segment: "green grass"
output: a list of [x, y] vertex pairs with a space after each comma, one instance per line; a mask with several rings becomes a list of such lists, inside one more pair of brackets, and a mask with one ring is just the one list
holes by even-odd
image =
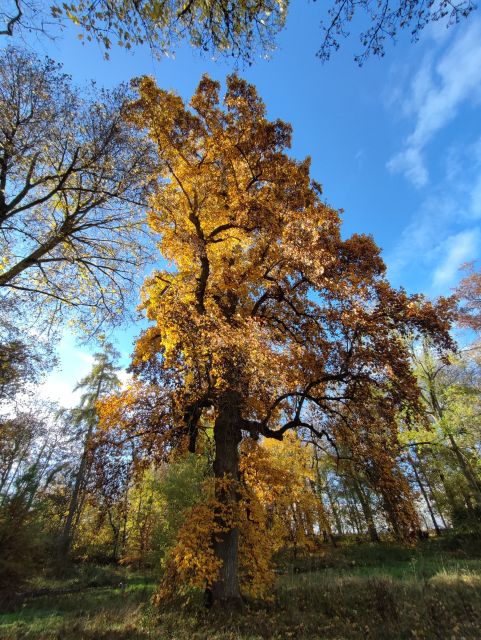
[[416, 549], [408, 549], [388, 544], [352, 546], [328, 551], [323, 555], [285, 564], [285, 573], [279, 576], [273, 602], [266, 604], [250, 602], [240, 612], [204, 611], [198, 595], [189, 602], [157, 609], [149, 604], [156, 584], [151, 577], [119, 572], [125, 585], [124, 589], [107, 586], [88, 589], [80, 593], [29, 600], [17, 611], [0, 615], [0, 638], [7, 640], [33, 639], [38, 640], [126, 639], [139, 640], [258, 640], [262, 639], [383, 640], [423, 639], [428, 640], [481, 640], [481, 549], [477, 539], [467, 539], [458, 543], [446, 539], [427, 543]]

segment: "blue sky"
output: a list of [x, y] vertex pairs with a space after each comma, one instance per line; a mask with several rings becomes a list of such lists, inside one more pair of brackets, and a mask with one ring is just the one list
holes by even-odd
[[[278, 38], [278, 48], [270, 58], [238, 71], [256, 86], [266, 103], [269, 115], [292, 123], [294, 132], [292, 154], [297, 157], [312, 156], [312, 176], [323, 184], [326, 202], [344, 210], [343, 235], [361, 232], [372, 234], [382, 249], [392, 284], [433, 296], [449, 292], [459, 278], [458, 265], [479, 258], [481, 243], [481, 16], [476, 11], [469, 19], [450, 29], [439, 23], [424, 30], [419, 43], [413, 45], [403, 35], [395, 46], [388, 46], [385, 59], [372, 58], [360, 69], [352, 60], [359, 51], [357, 38], [350, 38], [326, 65], [314, 57], [321, 38], [319, 23], [322, 17], [320, 3], [293, 0], [285, 29]], [[136, 49], [132, 54], [115, 48], [107, 62], [96, 45], [81, 45], [73, 28], [53, 42], [35, 39], [29, 45], [63, 63], [66, 71], [80, 84], [95, 77], [99, 85], [110, 86], [142, 74], [154, 75], [161, 87], [173, 89], [188, 99], [204, 71], [220, 81], [233, 69], [230, 61], [213, 61], [184, 45], [173, 58], [153, 59], [147, 49]], [[61, 350], [64, 369], [51, 375], [43, 391], [70, 404], [69, 389], [88, 371], [91, 361], [86, 349], [75, 346], [73, 337], [65, 335]], [[131, 327], [115, 334], [126, 363], [137, 328]]]

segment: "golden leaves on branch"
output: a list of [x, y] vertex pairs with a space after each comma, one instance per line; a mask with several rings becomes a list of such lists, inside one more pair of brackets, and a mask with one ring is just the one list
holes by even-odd
[[[244, 440], [241, 447], [240, 467], [242, 480], [238, 483], [227, 477], [207, 479], [202, 493], [207, 497], [202, 503], [194, 506], [187, 514], [176, 543], [167, 560], [162, 581], [155, 598], [155, 602], [185, 594], [194, 588], [206, 590], [216, 581], [221, 564], [214, 554], [214, 540], [223, 533], [235, 529], [239, 529], [239, 556], [241, 588], [246, 595], [267, 599], [274, 581], [273, 556], [287, 546], [294, 546], [298, 549], [311, 550], [315, 544], [316, 535], [314, 528], [319, 518], [320, 506], [309, 482], [313, 477], [311, 450], [299, 440], [295, 434], [288, 434], [283, 442], [267, 440], [262, 444], [250, 439]], [[222, 496], [234, 492], [238, 493], [239, 501], [224, 500]]]

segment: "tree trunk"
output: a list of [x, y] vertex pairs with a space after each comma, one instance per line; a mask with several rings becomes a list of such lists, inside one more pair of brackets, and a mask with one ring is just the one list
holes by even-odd
[[61, 539], [60, 552], [62, 557], [66, 558], [69, 554], [75, 529], [75, 518], [78, 514], [79, 510], [79, 500], [83, 489], [88, 467], [88, 447], [93, 431], [94, 426], [92, 422], [88, 428], [80, 464], [76, 477], [72, 494], [69, 504], [69, 508]]
[[459, 464], [461, 470], [466, 479], [466, 480], [474, 495], [476, 503], [481, 507], [481, 485], [467, 460], [465, 460], [464, 456], [453, 436], [449, 433], [448, 437], [453, 451]]
[[354, 477], [353, 480], [354, 490], [357, 496], [361, 506], [368, 530], [369, 536], [372, 542], [379, 542], [380, 539], [374, 522], [374, 518], [369, 498], [365, 493], [358, 478]]
[[[217, 498], [228, 510], [233, 509], [236, 514], [239, 498], [237, 484], [239, 477], [239, 457], [238, 446], [241, 440], [240, 397], [236, 391], [228, 391], [223, 394], [219, 401], [218, 412], [214, 427], [215, 452], [214, 473], [216, 479], [228, 478], [234, 481], [233, 487], [216, 487]], [[213, 584], [208, 596], [209, 604], [228, 606], [238, 606], [241, 602], [239, 582], [238, 563], [239, 532], [237, 526], [214, 537], [214, 555], [222, 562], [217, 581]], [[218, 517], [222, 525], [222, 514]]]
[[418, 468], [424, 482], [428, 489], [429, 494], [435, 506], [441, 521], [444, 529], [448, 529], [448, 526], [438, 500], [434, 489], [423, 465], [421, 460], [418, 457]]
[[[73, 491], [70, 502], [66, 521], [62, 535], [60, 548], [60, 552], [64, 559], [68, 556], [77, 524], [79, 520], [81, 512], [81, 504], [83, 503], [82, 492], [89, 473], [89, 448], [91, 440], [96, 424], [96, 414], [92, 414], [87, 416], [87, 423], [88, 427], [84, 442], [84, 446], [79, 468], [76, 477]], [[98, 380], [97, 385], [92, 403], [93, 408], [100, 397], [103, 380], [103, 375], [101, 374]]]
[[346, 494], [346, 503], [348, 508], [349, 516], [350, 521], [352, 530], [357, 533], [358, 536], [362, 535], [362, 526], [358, 506], [354, 497], [353, 492], [344, 479], [343, 483]]
[[334, 520], [336, 525], [337, 535], [342, 536], [344, 535], [342, 524], [338, 509], [334, 498], [329, 488], [328, 480], [326, 482], [325, 487]]
[[447, 483], [444, 474], [439, 470], [439, 476], [444, 492], [447, 501], [449, 505], [451, 511], [450, 515], [451, 521], [452, 526], [453, 515], [456, 511], [457, 507], [457, 502], [456, 498]]
[[414, 472], [415, 478], [422, 495], [426, 503], [433, 525], [437, 535], [440, 535], [440, 530], [433, 511], [429, 498], [419, 475], [418, 470], [416, 464], [410, 454], [408, 454], [407, 458]]

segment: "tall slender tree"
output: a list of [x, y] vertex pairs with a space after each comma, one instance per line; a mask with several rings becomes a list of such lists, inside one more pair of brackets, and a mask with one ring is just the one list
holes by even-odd
[[63, 555], [68, 555], [80, 515], [84, 496], [88, 484], [91, 466], [91, 449], [93, 437], [98, 423], [97, 403], [106, 395], [118, 389], [121, 384], [117, 374], [116, 359], [120, 356], [110, 343], [105, 343], [103, 351], [95, 354], [92, 368], [89, 374], [76, 385], [75, 390], [82, 390], [82, 394], [78, 405], [70, 412], [70, 417], [79, 434], [83, 441], [79, 466], [75, 473], [74, 481], [61, 541], [61, 551]]

